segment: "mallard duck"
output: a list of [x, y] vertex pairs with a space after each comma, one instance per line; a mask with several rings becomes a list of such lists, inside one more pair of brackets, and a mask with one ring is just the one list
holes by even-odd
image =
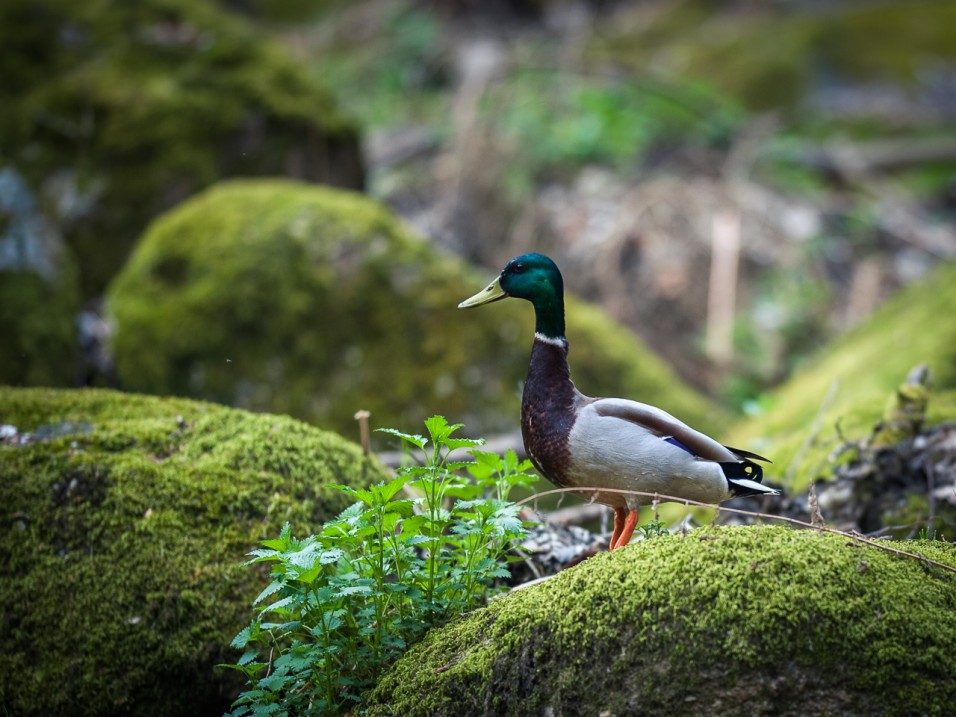
[[[534, 252], [513, 258], [486, 288], [459, 304], [459, 308], [476, 307], [509, 297], [529, 300], [534, 307], [536, 320], [534, 341], [522, 400], [521, 427], [526, 452], [537, 470], [555, 485], [568, 488], [608, 488], [641, 491], [714, 504], [738, 496], [774, 494], [779, 492], [762, 484], [762, 468], [755, 461], [770, 461], [759, 455], [723, 445], [655, 406], [620, 398], [592, 398], [579, 393], [571, 378], [568, 360], [562, 275], [552, 259]], [[582, 489], [581, 495], [614, 508], [615, 520], [609, 549], [613, 550], [627, 545], [637, 524], [639, 507], [654, 502], [650, 497]]]

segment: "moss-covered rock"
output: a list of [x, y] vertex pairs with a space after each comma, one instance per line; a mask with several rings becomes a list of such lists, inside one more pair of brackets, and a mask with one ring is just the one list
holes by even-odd
[[915, 85], [923, 72], [933, 72], [937, 66], [956, 60], [956, 6], [946, 0], [921, 0], [904, 4], [867, 4], [768, 6], [737, 12], [703, 0], [635, 4], [626, 17], [615, 16], [613, 23], [591, 43], [592, 55], [643, 72], [650, 66], [707, 80], [755, 110], [794, 108], [811, 90], [837, 81]]
[[98, 294], [121, 265], [130, 247], [151, 217], [223, 176], [279, 174], [354, 187], [362, 186], [363, 174], [356, 130], [336, 108], [328, 92], [278, 46], [269, 41], [242, 18], [222, 11], [210, 0], [148, 0], [132, 3], [116, 0], [77, 3], [66, 0], [11, 0], [0, 5], [0, 77], [0, 107], [0, 158], [12, 164], [45, 199], [45, 207], [79, 257], [85, 295]]
[[[533, 330], [532, 310], [518, 300], [471, 312], [458, 311], [458, 302], [488, 283], [488, 272], [476, 272], [409, 231], [389, 210], [359, 194], [283, 181], [233, 181], [212, 188], [155, 221], [110, 289], [109, 306], [118, 326], [113, 349], [122, 386], [150, 393], [196, 396], [253, 409], [287, 413], [354, 435], [353, 413], [368, 408], [376, 425], [412, 428], [425, 416], [440, 413], [481, 433], [514, 428]], [[579, 387], [594, 394], [628, 395], [657, 403], [700, 425], [713, 427], [717, 414], [708, 402], [682, 385], [677, 377], [624, 329], [595, 309], [568, 298], [568, 326], [572, 364]]]
[[834, 343], [769, 396], [767, 410], [735, 427], [727, 439], [767, 454], [786, 478], [787, 487], [793, 490], [805, 489], [812, 479], [830, 474], [829, 453], [838, 445], [841, 435], [856, 440], [869, 437], [875, 424], [881, 419], [887, 402], [916, 364], [927, 363], [933, 383], [925, 418], [930, 425], [942, 419], [956, 417], [956, 323], [951, 319], [956, 313], [956, 263], [949, 262], [918, 283], [900, 292], [863, 324]]
[[307, 533], [348, 504], [347, 497], [332, 486], [339, 484], [359, 485], [383, 478], [382, 470], [362, 457], [359, 447], [284, 416], [258, 415], [182, 399], [160, 399], [99, 390], [0, 389], [0, 424], [16, 426], [18, 435], [0, 440], [0, 502], [3, 506], [0, 540], [0, 701], [9, 715], [175, 715], [222, 714], [241, 681], [238, 674], [215, 669], [215, 664], [235, 660], [228, 643], [249, 618], [251, 602], [263, 585], [263, 572], [241, 567], [246, 552], [263, 538], [276, 535], [285, 521], [293, 521], [298, 532]]
[[[368, 699], [370, 717], [389, 715], [725, 715], [948, 715], [956, 698], [956, 574], [833, 535], [764, 526], [710, 529], [645, 541], [592, 559], [543, 583], [495, 601], [488, 607], [429, 634], [385, 675]], [[906, 547], [934, 560], [956, 567], [956, 548], [949, 544], [921, 542]]]

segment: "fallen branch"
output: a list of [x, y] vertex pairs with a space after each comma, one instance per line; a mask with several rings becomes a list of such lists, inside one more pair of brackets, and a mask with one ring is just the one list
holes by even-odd
[[607, 508], [600, 504], [583, 504], [555, 510], [551, 511], [546, 515], [546, 519], [549, 524], [557, 526], [576, 525], [595, 520], [599, 520], [605, 513]]
[[730, 513], [784, 522], [805, 528], [838, 535], [903, 557], [911, 558], [956, 574], [956, 567], [927, 558], [923, 556], [894, 548], [882, 542], [870, 539], [859, 534], [846, 532], [824, 526], [816, 526], [811, 523], [788, 517], [715, 505], [658, 493], [618, 489], [590, 487], [581, 488], [559, 488], [541, 492], [517, 502], [518, 506], [526, 504], [548, 495], [554, 494], [573, 493], [578, 494], [591, 491], [595, 493], [615, 493], [653, 498], [655, 504], [661, 501], [679, 503], [714, 509], [720, 512]]

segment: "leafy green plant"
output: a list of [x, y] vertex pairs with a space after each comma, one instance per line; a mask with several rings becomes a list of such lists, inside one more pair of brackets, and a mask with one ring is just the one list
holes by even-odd
[[[452, 436], [462, 425], [451, 425], [439, 415], [425, 421], [429, 437], [384, 430], [422, 453], [421, 462], [403, 467], [394, 479], [363, 489], [341, 487], [357, 501], [314, 535], [298, 540], [287, 523], [277, 539], [264, 541], [247, 564], [272, 562], [271, 581], [255, 600], [258, 614], [234, 639], [232, 647], [245, 651], [233, 667], [247, 675], [248, 687], [235, 702], [233, 715], [339, 714], [359, 702], [362, 692], [376, 683], [378, 675], [431, 626], [481, 604], [495, 589], [495, 580], [509, 576], [506, 566], [508, 545], [525, 534], [518, 507], [506, 501], [514, 486], [528, 486], [536, 478], [528, 473], [530, 462], [520, 462], [512, 451], [503, 457], [480, 450], [483, 441]], [[448, 454], [457, 449], [468, 449], [475, 461], [452, 461]], [[466, 469], [472, 479], [461, 476]]]
[[656, 518], [639, 527], [644, 538], [647, 539], [669, 534], [669, 532], [664, 521]]

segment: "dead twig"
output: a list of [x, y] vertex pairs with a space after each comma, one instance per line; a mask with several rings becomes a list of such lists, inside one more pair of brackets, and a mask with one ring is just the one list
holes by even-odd
[[369, 420], [371, 413], [366, 410], [359, 410], [354, 415], [354, 419], [358, 421], [360, 433], [360, 442], [365, 456], [370, 456], [371, 452], [370, 439]]
[[598, 493], [614, 493], [647, 497], [651, 498], [655, 501], [665, 501], [716, 509], [717, 511], [784, 522], [806, 528], [841, 536], [903, 557], [914, 559], [952, 573], [956, 574], [956, 567], [927, 558], [923, 556], [898, 549], [859, 534], [851, 533], [824, 526], [816, 526], [811, 523], [788, 517], [715, 505], [678, 497], [657, 493], [619, 489], [590, 487], [580, 488], [559, 488], [541, 492], [517, 502], [518, 507], [550, 494], [555, 494], [591, 492]]

